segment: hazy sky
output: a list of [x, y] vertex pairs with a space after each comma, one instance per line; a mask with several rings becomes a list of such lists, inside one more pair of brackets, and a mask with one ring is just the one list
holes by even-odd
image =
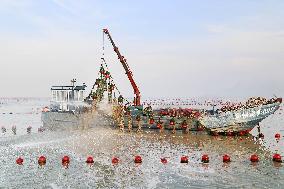
[[[284, 0], [277, 0], [183, 0], [145, 0], [141, 1], [125, 0], [33, 0], [0, 0], [0, 84], [1, 88], [0, 96], [4, 97], [15, 96], [41, 97], [50, 96], [50, 85], [68, 84], [72, 78], [76, 78], [81, 83], [86, 82], [90, 87], [96, 79], [102, 53], [102, 28], [108, 28], [121, 52], [127, 59], [143, 97], [170, 97], [225, 96], [234, 97], [261, 96], [284, 95]], [[106, 47], [105, 57], [118, 86], [126, 96], [132, 96], [133, 91], [124, 71], [110, 45], [109, 41], [105, 41]]]

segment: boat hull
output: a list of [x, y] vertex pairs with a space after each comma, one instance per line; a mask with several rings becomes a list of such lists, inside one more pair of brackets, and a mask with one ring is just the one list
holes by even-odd
[[240, 110], [230, 111], [223, 113], [212, 115], [205, 116], [200, 119], [201, 124], [207, 129], [211, 131], [225, 132], [228, 131], [250, 131], [264, 119], [271, 115], [276, 111], [279, 109], [281, 103], [280, 102], [276, 102], [271, 104], [263, 105], [257, 107], [245, 109]]
[[[170, 125], [170, 120], [173, 118], [169, 116], [160, 117], [160, 116], [153, 116], [154, 122], [153, 124], [149, 123], [149, 117], [147, 116], [141, 116], [141, 120], [140, 121], [142, 130], [143, 129], [160, 129], [157, 124], [159, 120], [161, 121], [163, 129], [168, 130], [174, 130], [172, 129], [179, 130], [186, 130], [186, 129], [181, 127], [181, 123], [185, 120], [187, 121], [189, 131], [196, 131], [200, 130], [202, 125], [199, 123], [198, 119], [188, 118], [180, 117], [182, 118], [175, 118], [175, 125]], [[136, 120], [134, 115], [131, 122], [132, 128], [138, 128], [138, 121]], [[128, 127], [128, 116], [124, 117], [124, 127]]]
[[69, 129], [71, 128], [73, 129], [86, 128], [90, 127], [91, 123], [92, 123], [94, 118], [91, 114], [87, 112], [85, 113], [81, 113], [77, 114], [72, 112], [42, 112], [41, 116], [42, 124], [43, 122], [43, 127], [44, 129], [53, 130]]

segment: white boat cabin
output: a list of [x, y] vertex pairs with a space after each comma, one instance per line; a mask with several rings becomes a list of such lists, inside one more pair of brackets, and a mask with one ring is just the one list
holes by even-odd
[[84, 101], [84, 93], [86, 87], [87, 87], [83, 82], [83, 85], [79, 86], [71, 86], [73, 85], [67, 86], [52, 86], [51, 91], [51, 97], [52, 95], [51, 104], [51, 110], [54, 111], [71, 111], [76, 109], [78, 105]]

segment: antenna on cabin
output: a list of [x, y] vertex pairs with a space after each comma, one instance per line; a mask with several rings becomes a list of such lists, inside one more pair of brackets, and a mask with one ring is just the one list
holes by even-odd
[[72, 86], [72, 90], [71, 94], [72, 94], [70, 99], [74, 100], [74, 88], [76, 81], [76, 79], [72, 79], [71, 82]]
[[71, 82], [71, 83], [74, 88], [76, 81], [76, 79], [72, 79]]

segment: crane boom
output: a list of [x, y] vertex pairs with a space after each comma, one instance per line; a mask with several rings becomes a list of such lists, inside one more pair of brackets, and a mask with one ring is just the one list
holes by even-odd
[[118, 57], [123, 67], [126, 72], [126, 74], [131, 84], [134, 91], [134, 93], [136, 97], [134, 99], [134, 104], [135, 106], [139, 106], [141, 105], [140, 101], [140, 97], [141, 98], [139, 89], [136, 84], [133, 78], [133, 76], [132, 72], [129, 67], [124, 56], [122, 56], [118, 49], [118, 48], [115, 44], [108, 30], [109, 29], [103, 29], [103, 33], [107, 35]]

